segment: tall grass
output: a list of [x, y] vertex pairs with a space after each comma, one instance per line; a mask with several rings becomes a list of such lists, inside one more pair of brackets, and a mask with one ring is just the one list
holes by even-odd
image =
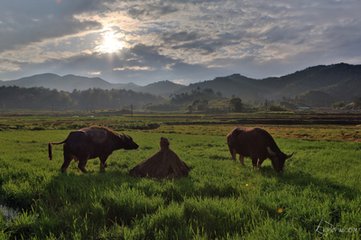
[[[154, 131], [127, 131], [141, 147], [134, 151], [115, 151], [108, 161], [108, 167], [105, 173], [99, 173], [99, 160], [89, 160], [87, 167], [89, 174], [83, 174], [78, 171], [76, 163], [72, 163], [66, 174], [61, 174], [59, 170], [62, 163], [62, 147], [54, 146], [53, 161], [47, 160], [46, 142], [62, 140], [68, 135], [68, 130], [28, 131], [22, 130], [0, 131], [0, 203], [18, 210], [19, 214], [14, 219], [7, 221], [0, 213], [0, 238], [21, 239], [200, 239], [336, 239], [357, 239], [361, 237], [361, 199], [360, 195], [361, 149], [360, 144], [349, 142], [317, 141], [277, 138], [276, 140], [282, 150], [288, 153], [296, 152], [293, 158], [287, 161], [285, 172], [282, 176], [274, 172], [269, 161], [265, 161], [263, 168], [259, 171], [253, 170], [250, 159], [246, 159], [246, 166], [241, 166], [238, 161], [231, 161], [225, 142], [225, 137], [216, 133], [212, 136], [199, 134], [195, 135]], [[188, 177], [177, 180], [158, 180], [134, 178], [128, 175], [128, 170], [157, 151], [160, 136], [168, 137], [172, 148], [192, 169]], [[353, 232], [338, 232], [321, 234], [315, 230], [324, 221], [339, 229], [351, 227], [360, 229]]]

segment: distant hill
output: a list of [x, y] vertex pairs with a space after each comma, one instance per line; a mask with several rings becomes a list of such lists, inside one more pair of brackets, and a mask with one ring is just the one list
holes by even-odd
[[180, 89], [177, 93], [186, 92], [190, 92], [197, 89], [211, 89], [216, 92], [220, 92], [223, 96], [228, 97], [235, 96], [239, 96], [243, 99], [247, 100], [260, 99], [264, 97], [264, 92], [271, 93], [270, 89], [264, 88], [260, 85], [258, 80], [253, 79], [243, 76], [239, 74], [234, 74], [229, 76], [223, 77], [218, 77], [213, 80], [210, 80], [202, 82], [191, 84], [187, 87]]
[[48, 73], [44, 73], [46, 74], [41, 74], [22, 78], [17, 80], [7, 81], [2, 82], [2, 85], [7, 86], [15, 86], [28, 88], [33, 87], [41, 87], [66, 91], [72, 92], [74, 89], [81, 90], [85, 90], [91, 88], [111, 89], [114, 86], [108, 82], [107, 82], [100, 78], [91, 78], [72, 75], [59, 76], [59, 75]]
[[351, 65], [343, 63], [325, 66], [324, 65], [312, 67], [278, 78], [272, 78], [261, 80], [269, 83], [268, 84], [269, 86], [273, 86], [274, 90], [273, 97], [278, 98], [283, 96], [290, 97], [304, 94], [310, 91], [320, 91], [329, 94], [334, 97], [341, 100], [350, 100], [361, 95], [361, 65]]
[[186, 86], [174, 83], [170, 81], [160, 81], [144, 86], [140, 86], [133, 83], [121, 84], [116, 84], [110, 83], [100, 78], [91, 78], [72, 75], [61, 76], [49, 73], [41, 74], [23, 78], [17, 80], [0, 82], [0, 85], [26, 87], [41, 87], [67, 91], [71, 92], [73, 89], [84, 90], [91, 88], [110, 89], [123, 89], [130, 90], [168, 97], [172, 94], [177, 94], [189, 92], [198, 89], [211, 89], [216, 93], [220, 93], [225, 97], [237, 96], [246, 101], [252, 102], [256, 101], [261, 102], [265, 100], [280, 100], [284, 98], [294, 98], [301, 95], [305, 99], [310, 98], [313, 102], [327, 95], [330, 101], [349, 101], [361, 96], [361, 65], [353, 65], [342, 63], [331, 65], [323, 65], [310, 67], [300, 71], [280, 77], [272, 77], [261, 79], [254, 79], [238, 74], [222, 77], [218, 77], [212, 80], [203, 81]]
[[156, 95], [164, 96], [165, 97], [169, 97], [169, 95], [174, 93], [179, 90], [186, 86], [178, 84], [167, 80], [165, 81], [161, 81], [153, 83], [150, 84], [145, 86], [138, 90], [140, 91], [153, 94]]
[[323, 93], [336, 100], [351, 100], [357, 97], [361, 96], [361, 65], [352, 65], [341, 63], [327, 66], [322, 65], [308, 68], [282, 77], [274, 77], [257, 80], [237, 74], [224, 77], [218, 77], [214, 79], [193, 84], [179, 90], [178, 93], [184, 92], [188, 92], [194, 89], [201, 88], [203, 89], [208, 88], [221, 92], [223, 96], [230, 97], [233, 95], [238, 96], [247, 101], [262, 101], [266, 99], [275, 100], [279, 100], [285, 97], [294, 97], [299, 96], [312, 97], [306, 94], [311, 91], [318, 91], [317, 95]]
[[28, 88], [35, 87], [42, 87], [50, 89], [54, 89], [71, 92], [75, 89], [80, 90], [85, 90], [93, 88], [97, 88], [106, 90], [115, 89], [122, 89], [153, 94], [167, 97], [174, 92], [185, 86], [178, 84], [174, 83], [170, 81], [161, 81], [157, 82], [144, 86], [140, 86], [136, 84], [132, 83], [111, 83], [97, 77], [93, 78], [71, 75], [60, 76], [56, 74], [48, 73], [43, 73], [45, 74], [40, 74], [9, 81], [0, 81], [0, 86], [15, 86]]

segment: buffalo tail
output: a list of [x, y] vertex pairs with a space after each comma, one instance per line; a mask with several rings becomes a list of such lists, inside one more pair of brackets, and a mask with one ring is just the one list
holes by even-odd
[[58, 143], [48, 143], [48, 154], [49, 160], [52, 160], [52, 144], [59, 145], [57, 144], [62, 144], [66, 142], [66, 140], [63, 141]]
[[49, 160], [52, 160], [52, 144], [50, 143], [48, 143], [48, 154]]

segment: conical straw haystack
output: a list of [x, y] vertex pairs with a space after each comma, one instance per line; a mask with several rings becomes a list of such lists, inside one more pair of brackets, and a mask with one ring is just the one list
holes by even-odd
[[172, 151], [169, 147], [169, 143], [168, 139], [162, 137], [160, 141], [160, 147], [161, 147], [160, 151], [148, 159], [139, 164], [130, 170], [130, 175], [138, 177], [147, 177], [160, 179], [165, 178], [176, 178], [180, 177], [187, 176], [190, 169], [177, 155], [176, 153]]

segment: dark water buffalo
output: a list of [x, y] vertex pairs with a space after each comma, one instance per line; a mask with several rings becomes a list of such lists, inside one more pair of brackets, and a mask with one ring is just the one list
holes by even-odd
[[262, 129], [258, 128], [234, 128], [227, 136], [227, 141], [231, 155], [234, 161], [236, 158], [236, 154], [240, 155], [239, 157], [241, 164], [244, 164], [244, 157], [251, 157], [253, 166], [259, 168], [263, 162], [267, 158], [271, 159], [272, 165], [275, 171], [282, 172], [284, 167], [285, 160], [291, 157], [294, 154], [288, 155], [284, 154], [279, 148], [275, 142], [272, 136], [266, 131]]
[[76, 131], [72, 131], [64, 141], [56, 143], [48, 143], [48, 149], [49, 159], [52, 160], [52, 144], [64, 144], [63, 147], [64, 162], [61, 168], [61, 172], [65, 172], [69, 165], [72, 159], [79, 160], [78, 167], [82, 172], [86, 172], [85, 166], [88, 159], [96, 158], [99, 157], [100, 161], [100, 170], [103, 172], [106, 166], [106, 161], [108, 157], [114, 150], [123, 149], [129, 150], [138, 148], [138, 146], [129, 135], [119, 134], [107, 128], [103, 127], [91, 126], [93, 127], [84, 128]]

